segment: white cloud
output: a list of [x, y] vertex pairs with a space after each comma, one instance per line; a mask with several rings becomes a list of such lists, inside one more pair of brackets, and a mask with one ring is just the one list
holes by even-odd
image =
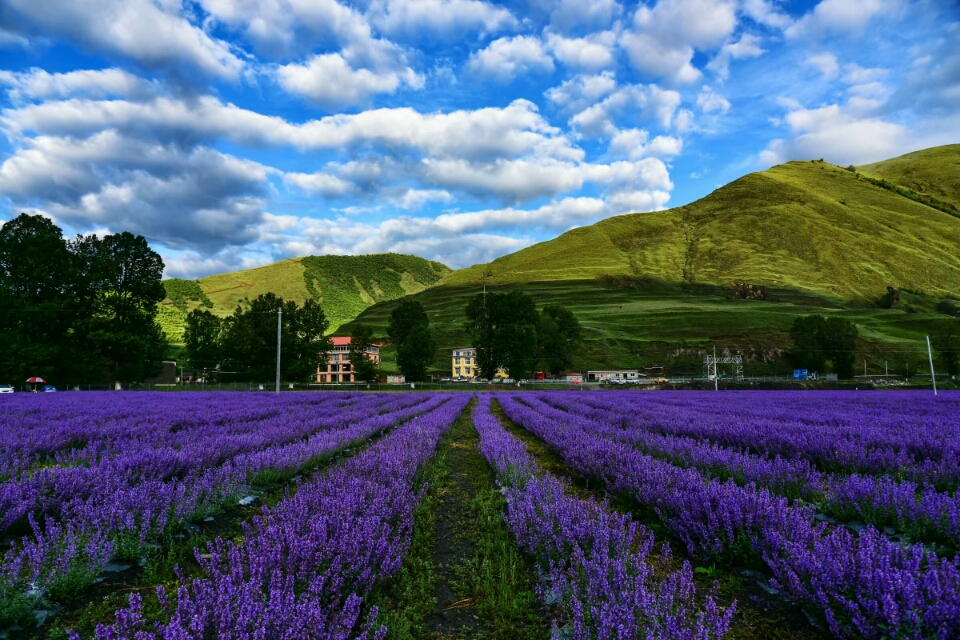
[[398, 71], [393, 70], [378, 72], [365, 69], [353, 69], [339, 53], [332, 53], [314, 56], [304, 64], [291, 64], [279, 67], [276, 72], [279, 83], [288, 92], [306, 96], [314, 102], [329, 108], [339, 108], [367, 103], [374, 94], [393, 94], [402, 83], [413, 88], [422, 88], [424, 79], [409, 68]]
[[73, 99], [3, 110], [0, 120], [6, 130], [16, 136], [28, 131], [54, 135], [84, 136], [106, 129], [137, 133], [149, 132], [151, 136], [167, 139], [200, 140], [227, 140], [238, 144], [288, 146], [303, 150], [333, 149], [342, 150], [360, 144], [380, 145], [386, 148], [415, 150], [432, 156], [455, 157], [477, 160], [533, 154], [539, 156], [581, 160], [584, 154], [539, 114], [535, 105], [527, 100], [515, 100], [506, 107], [424, 114], [410, 108], [376, 109], [351, 115], [338, 114], [296, 125], [276, 116], [267, 116], [224, 103], [212, 97], [204, 97], [188, 102], [168, 98], [136, 103], [121, 100], [99, 101]]
[[859, 165], [896, 156], [909, 142], [908, 130], [904, 126], [873, 117], [858, 117], [845, 111], [838, 105], [831, 105], [815, 109], [799, 109], [789, 112], [785, 118], [792, 134], [792, 138], [774, 140], [761, 155], [761, 162], [766, 166], [791, 160], [823, 158], [832, 163], [843, 165], [852, 164]]
[[733, 32], [737, 23], [735, 0], [659, 0], [653, 8], [641, 5], [634, 14], [633, 29], [624, 32], [620, 40], [621, 46], [625, 49], [634, 68], [652, 77], [663, 77], [674, 83], [685, 84], [698, 80], [702, 73], [691, 64], [695, 51], [712, 51], [724, 42]]
[[729, 76], [730, 61], [748, 58], [755, 58], [766, 52], [760, 45], [761, 37], [750, 34], [743, 34], [738, 42], [725, 44], [709, 63], [707, 67], [712, 71], [722, 80], [726, 80]]
[[191, 23], [180, 2], [156, 2], [149, 0], [100, 0], [96, 6], [74, 0], [5, 0], [4, 5], [10, 21], [26, 30], [39, 29], [70, 42], [102, 52], [127, 56], [147, 67], [192, 67], [209, 75], [232, 79], [237, 78], [244, 64], [227, 43], [210, 37], [205, 31]]
[[612, 66], [615, 62], [613, 50], [616, 43], [616, 35], [612, 30], [593, 34], [583, 38], [567, 38], [553, 33], [547, 34], [547, 48], [556, 59], [566, 65], [585, 71], [594, 72]]
[[453, 196], [448, 192], [444, 190], [424, 190], [408, 189], [402, 195], [391, 200], [392, 204], [404, 210], [416, 210], [431, 202], [438, 202], [449, 203], [453, 201]]
[[469, 71], [504, 82], [510, 81], [516, 76], [536, 72], [552, 72], [554, 68], [553, 60], [545, 50], [542, 42], [537, 38], [529, 36], [518, 36], [510, 38], [501, 38], [494, 41], [484, 49], [471, 53], [466, 67]]
[[560, 85], [546, 91], [545, 96], [552, 102], [568, 112], [579, 112], [612, 93], [618, 86], [613, 72], [604, 72], [598, 75], [579, 75], [565, 81]]
[[653, 157], [668, 158], [681, 154], [683, 143], [681, 139], [670, 136], [656, 136], [651, 142], [647, 131], [633, 128], [621, 130], [616, 133], [611, 140], [608, 151], [615, 156], [625, 156], [631, 160], [635, 160], [645, 157]]
[[745, 14], [755, 21], [768, 27], [779, 29], [783, 29], [791, 25], [793, 21], [788, 15], [778, 10], [773, 2], [766, 0], [744, 0], [742, 9]]
[[210, 14], [213, 23], [219, 23], [233, 30], [238, 31], [263, 55], [277, 58], [309, 53], [322, 46], [368, 45], [373, 38], [370, 26], [361, 14], [352, 8], [333, 0], [198, 0], [199, 4]]
[[348, 194], [353, 188], [352, 184], [332, 175], [321, 172], [311, 174], [297, 173], [287, 173], [282, 177], [286, 183], [293, 185], [308, 193], [328, 197], [339, 197]]
[[392, 37], [401, 37], [412, 40], [419, 39], [427, 31], [433, 39], [451, 40], [475, 31], [486, 34], [515, 29], [520, 24], [511, 12], [495, 5], [477, 0], [375, 0], [367, 9], [367, 16], [378, 30]]
[[10, 87], [8, 96], [15, 102], [29, 100], [84, 96], [97, 98], [102, 97], [117, 96], [135, 99], [143, 99], [155, 96], [160, 92], [157, 83], [145, 80], [128, 72], [115, 68], [100, 70], [80, 70], [64, 73], [50, 73], [40, 68], [34, 68], [27, 72], [20, 73], [0, 71], [0, 84]]
[[843, 66], [844, 70], [843, 81], [849, 84], [860, 84], [874, 82], [884, 79], [889, 73], [888, 69], [878, 68], [863, 68], [855, 63], [848, 63]]
[[718, 94], [708, 85], [704, 85], [698, 95], [696, 101], [696, 105], [704, 113], [710, 113], [716, 111], [723, 113], [728, 112], [731, 106], [728, 100]]
[[601, 101], [581, 111], [572, 117], [568, 123], [582, 135], [589, 138], [608, 137], [614, 136], [618, 129], [615, 121], [631, 108], [638, 110], [640, 115], [654, 120], [665, 128], [670, 126], [673, 116], [681, 100], [680, 94], [675, 91], [662, 89], [653, 83], [649, 85], [627, 85], [609, 95]]
[[828, 79], [833, 79], [839, 74], [839, 64], [836, 58], [832, 53], [825, 52], [817, 54], [809, 54], [805, 60], [805, 64], [815, 68]]
[[901, 0], [858, 0], [854, 2], [849, 0], [822, 0], [814, 9], [786, 28], [784, 33], [790, 38], [798, 39], [815, 38], [829, 34], [859, 32], [863, 30], [871, 20], [878, 16], [896, 14], [901, 6]]
[[270, 168], [203, 147], [185, 150], [174, 144], [164, 145], [128, 139], [113, 131], [105, 131], [83, 140], [44, 136], [30, 139], [0, 166], [0, 191], [18, 205], [39, 205], [43, 210], [81, 230], [106, 227], [115, 231], [128, 230], [173, 247], [216, 249], [227, 244], [250, 241], [253, 237], [251, 229], [260, 222]]
[[550, 25], [551, 30], [562, 33], [568, 33], [574, 31], [581, 33], [587, 33], [608, 28], [621, 11], [620, 5], [614, 0], [561, 0], [551, 14]]

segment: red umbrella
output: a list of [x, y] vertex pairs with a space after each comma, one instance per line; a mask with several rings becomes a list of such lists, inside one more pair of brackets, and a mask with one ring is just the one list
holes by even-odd
[[32, 377], [28, 379], [25, 381], [28, 383], [46, 383], [46, 380], [40, 377]]

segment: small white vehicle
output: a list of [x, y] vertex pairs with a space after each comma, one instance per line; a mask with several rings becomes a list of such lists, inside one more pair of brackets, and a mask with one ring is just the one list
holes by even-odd
[[14, 390], [15, 391], [13, 386], [8, 384], [0, 384], [0, 393], [14, 393]]

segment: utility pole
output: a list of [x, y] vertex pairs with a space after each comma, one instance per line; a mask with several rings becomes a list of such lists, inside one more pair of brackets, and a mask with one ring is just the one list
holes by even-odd
[[864, 375], [866, 378], [867, 374], [867, 362], [865, 358], [864, 359]]
[[715, 385], [715, 391], [718, 391], [718, 374], [717, 365], [716, 348], [714, 344], [713, 351], [713, 370]]
[[886, 361], [885, 359], [885, 376], [889, 376], [888, 363], [887, 359]]
[[276, 393], [280, 394], [280, 378], [281, 356], [281, 339], [282, 317], [282, 307], [278, 307], [277, 343], [276, 374]]
[[935, 377], [934, 366], [933, 362], [931, 345], [929, 335], [926, 338], [928, 350], [928, 354], [930, 366], [932, 382], [934, 394], [936, 397], [937, 391]]

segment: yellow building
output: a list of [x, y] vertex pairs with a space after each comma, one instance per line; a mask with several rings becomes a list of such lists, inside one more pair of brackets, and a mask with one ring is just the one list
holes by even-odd
[[452, 350], [452, 377], [457, 378], [474, 378], [477, 374], [476, 348], [459, 348]]
[[[452, 378], [471, 379], [479, 375], [479, 372], [476, 355], [476, 348], [470, 347], [466, 348], [452, 349]], [[507, 372], [501, 367], [493, 377], [503, 379], [509, 378]]]

